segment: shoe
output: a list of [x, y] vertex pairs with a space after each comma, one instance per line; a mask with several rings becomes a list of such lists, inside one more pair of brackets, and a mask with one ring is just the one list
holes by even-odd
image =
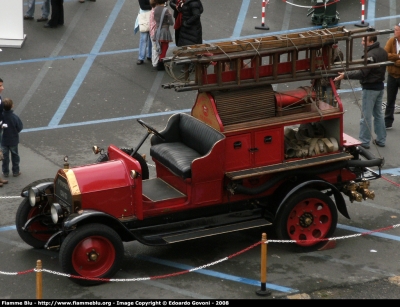
[[49, 25], [51, 24], [47, 23], [44, 25], [44, 28], [57, 28], [57, 26]]
[[9, 174], [7, 173], [3, 173], [4, 177], [9, 177]]
[[147, 60], [150, 61], [153, 59], [151, 57], [147, 57]]
[[380, 147], [385, 147], [385, 144], [381, 144], [377, 142], [375, 141], [377, 140], [373, 140], [373, 144], [374, 144]]
[[8, 180], [0, 179], [0, 183], [3, 184], [7, 184], [8, 182]]
[[392, 128], [392, 126], [386, 126], [386, 130], [391, 130]]
[[165, 69], [165, 67], [163, 61], [159, 61], [157, 64], [157, 70], [160, 71], [164, 71]]
[[139, 65], [141, 65], [145, 62], [142, 60], [137, 60], [136, 64]]
[[41, 22], [48, 21], [48, 18], [42, 17], [38, 19], [37, 18], [37, 22]]
[[3, 185], [4, 184], [0, 183], [0, 187], [3, 187]]
[[370, 149], [370, 146], [365, 144], [363, 144], [359, 145], [365, 149]]
[[84, 3], [86, 1], [84, 0], [79, 0], [80, 3]]
[[35, 17], [28, 16], [24, 16], [23, 19], [26, 20], [33, 20], [34, 18]]
[[14, 172], [13, 177], [17, 177], [21, 175], [21, 172], [17, 173], [15, 173]]
[[92, 2], [96, 2], [96, 0], [89, 0]]

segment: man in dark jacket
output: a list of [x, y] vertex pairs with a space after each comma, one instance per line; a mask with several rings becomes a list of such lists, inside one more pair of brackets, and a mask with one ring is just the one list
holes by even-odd
[[[374, 118], [374, 130], [377, 137], [372, 143], [384, 148], [386, 139], [386, 131], [383, 113], [382, 110], [382, 99], [384, 92], [384, 84], [386, 67], [384, 66], [373, 68], [368, 68], [347, 72], [346, 75], [348, 79], [355, 79], [359, 80], [362, 87], [362, 110], [360, 124], [360, 129], [359, 138], [362, 143], [361, 146], [367, 149], [370, 147], [370, 144], [372, 132], [372, 125], [371, 127], [372, 115]], [[386, 62], [388, 58], [387, 52], [382, 48], [377, 40], [377, 36], [370, 36], [362, 39], [362, 43], [367, 49], [367, 57], [368, 63], [375, 63]], [[342, 80], [345, 76], [345, 73], [339, 73], [339, 76], [334, 79], [334, 81]]]
[[177, 0], [176, 8], [181, 15], [181, 21], [177, 15], [176, 21], [177, 23], [177, 19], [179, 24], [175, 23], [175, 29], [179, 26], [179, 37], [177, 42], [177, 46], [185, 46], [189, 45], [202, 44], [202, 27], [200, 17], [203, 12], [203, 8], [202, 4], [200, 0]]

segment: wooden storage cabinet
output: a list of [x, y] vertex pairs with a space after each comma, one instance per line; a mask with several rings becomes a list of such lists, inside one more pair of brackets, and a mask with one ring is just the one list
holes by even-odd
[[283, 132], [282, 128], [275, 128], [273, 129], [266, 129], [227, 136], [226, 145], [226, 171], [231, 171], [256, 167], [278, 163], [282, 163], [284, 155], [283, 150]]

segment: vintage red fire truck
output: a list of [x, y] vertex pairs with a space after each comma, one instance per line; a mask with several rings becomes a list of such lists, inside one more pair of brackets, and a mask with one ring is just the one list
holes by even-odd
[[[300, 246], [307, 248], [321, 244], [335, 232], [339, 212], [348, 219], [345, 197], [352, 202], [374, 197], [374, 192], [369, 189], [370, 180], [379, 178], [383, 161], [361, 147], [358, 140], [346, 134], [343, 127], [343, 106], [331, 77], [339, 71], [374, 67], [387, 64], [352, 60], [352, 52], [348, 52], [341, 63], [332, 63], [332, 49], [341, 41], [345, 41], [347, 50], [355, 39], [367, 35], [363, 28], [354, 32], [339, 27], [278, 36], [178, 48], [173, 56], [165, 60], [166, 69], [175, 80], [163, 86], [180, 91], [197, 90], [197, 98], [190, 114], [178, 113], [170, 117], [164, 130], [158, 131], [141, 120], [137, 120], [147, 132], [136, 148], [122, 148], [112, 145], [105, 149], [94, 146], [94, 152], [101, 154], [95, 164], [71, 167], [66, 162], [53, 178], [35, 181], [22, 190], [23, 199], [16, 216], [17, 231], [22, 239], [33, 247], [59, 250], [59, 258], [63, 272], [81, 277], [73, 280], [82, 284], [98, 283], [94, 278], [110, 278], [117, 272], [124, 257], [124, 242], [136, 240], [143, 244], [157, 246], [241, 230], [272, 225], [278, 238], [294, 240]], [[150, 155], [156, 166], [156, 177], [150, 178], [146, 160], [138, 151], [150, 134]], [[273, 91], [272, 84], [305, 82], [297, 88], [282, 92]], [[321, 89], [321, 78], [326, 78], [332, 88], [332, 94], [322, 94]], [[182, 66], [188, 68], [182, 77], [174, 75]], [[368, 34], [381, 34], [377, 31]]]

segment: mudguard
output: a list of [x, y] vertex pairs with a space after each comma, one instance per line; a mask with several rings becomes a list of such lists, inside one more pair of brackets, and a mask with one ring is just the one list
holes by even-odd
[[35, 182], [32, 183], [23, 189], [22, 189], [21, 193], [21, 197], [25, 197], [24, 198], [28, 197], [28, 193], [30, 188], [32, 187], [36, 187], [39, 191], [39, 192], [44, 194], [46, 189], [51, 188], [53, 191], [54, 186], [54, 182], [52, 181], [50, 182], [42, 182], [38, 184]]
[[343, 216], [349, 219], [350, 219], [344, 198], [340, 191], [333, 185], [331, 183], [321, 180], [312, 180], [301, 183], [288, 192], [284, 198], [280, 203], [278, 207], [276, 215], [277, 214], [278, 214], [282, 207], [289, 197], [295, 193], [299, 190], [306, 187], [317, 187], [318, 190], [330, 189], [331, 190], [333, 194], [335, 199], [335, 203], [338, 210]]

